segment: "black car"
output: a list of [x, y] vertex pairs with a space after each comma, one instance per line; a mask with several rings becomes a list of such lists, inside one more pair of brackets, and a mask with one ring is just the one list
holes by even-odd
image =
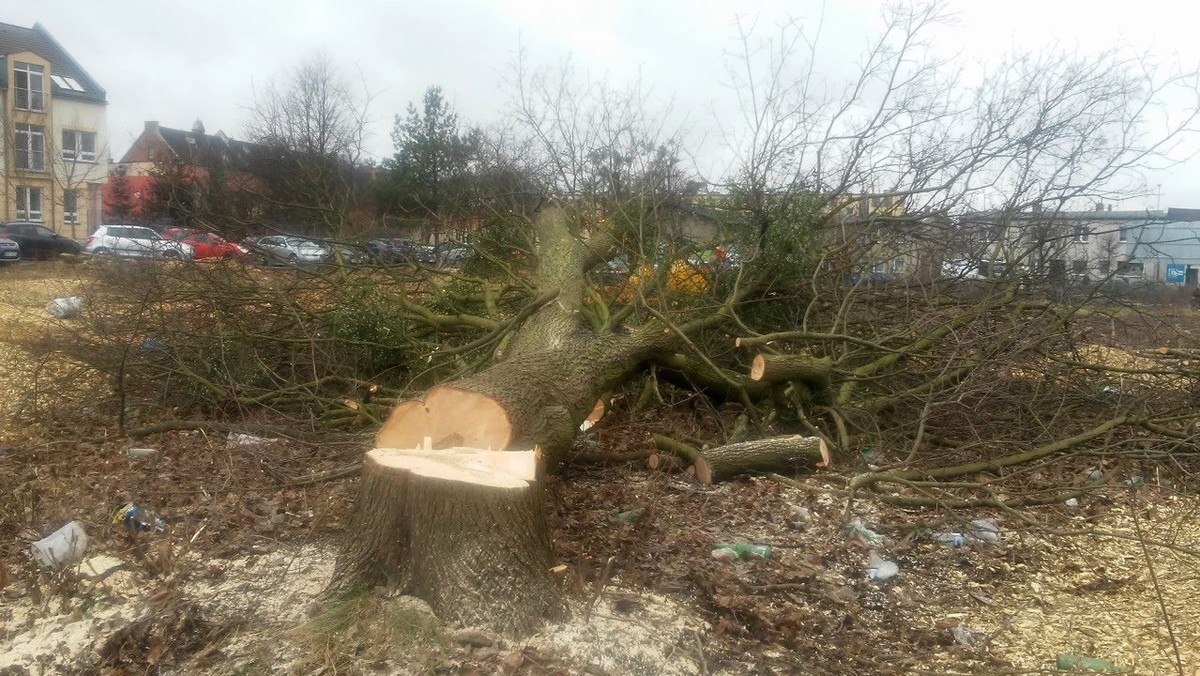
[[473, 254], [473, 249], [469, 246], [462, 243], [450, 241], [446, 241], [435, 246], [433, 251], [435, 260], [438, 264], [449, 266], [456, 266], [461, 264]]
[[19, 245], [22, 259], [48, 259], [64, 253], [73, 254], [78, 254], [82, 252], [82, 245], [70, 238], [56, 233], [39, 223], [18, 221], [5, 223], [0, 226], [0, 236], [13, 240]]
[[420, 244], [411, 240], [396, 238], [377, 238], [367, 241], [365, 245], [375, 259], [386, 262], [422, 264], [432, 264], [437, 261], [432, 247]]

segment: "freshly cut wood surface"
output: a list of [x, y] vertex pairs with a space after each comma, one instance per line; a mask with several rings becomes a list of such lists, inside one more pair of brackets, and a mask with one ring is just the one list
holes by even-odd
[[512, 440], [512, 429], [506, 409], [492, 397], [477, 392], [440, 385], [428, 391], [423, 399], [406, 401], [399, 403], [376, 435], [376, 448], [420, 448], [425, 438], [430, 438], [434, 449], [453, 447], [469, 447], [481, 449], [504, 450]]
[[367, 459], [378, 464], [381, 469], [408, 471], [420, 476], [497, 487], [522, 488], [536, 480], [538, 456], [537, 451], [491, 451], [468, 448], [432, 449], [409, 449], [377, 448], [367, 453]]

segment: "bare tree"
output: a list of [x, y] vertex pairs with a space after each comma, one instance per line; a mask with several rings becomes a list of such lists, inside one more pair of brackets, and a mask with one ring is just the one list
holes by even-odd
[[365, 185], [366, 179], [361, 172], [369, 95], [355, 91], [348, 80], [334, 65], [327, 55], [319, 53], [309, 57], [281, 81], [270, 81], [256, 91], [249, 111], [251, 118], [247, 126], [247, 139], [258, 146], [254, 162], [255, 174], [266, 184], [264, 198], [270, 202], [276, 215], [302, 218], [310, 224], [320, 226], [334, 236], [340, 236], [351, 216], [356, 197]]

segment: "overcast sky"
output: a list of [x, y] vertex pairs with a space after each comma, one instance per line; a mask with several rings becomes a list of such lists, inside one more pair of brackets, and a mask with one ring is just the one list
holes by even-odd
[[[341, 69], [362, 77], [372, 95], [369, 151], [378, 158], [391, 153], [391, 120], [430, 85], [441, 85], [466, 121], [492, 120], [508, 98], [500, 85], [520, 41], [536, 63], [553, 63], [568, 56], [592, 72], [619, 82], [640, 76], [659, 100], [671, 100], [695, 128], [714, 127], [710, 111], [727, 103], [730, 90], [722, 85], [722, 55], [734, 46], [736, 17], [768, 25], [788, 15], [811, 21], [824, 16], [824, 39], [852, 58], [874, 27], [881, 3], [876, 0], [607, 0], [589, 3], [558, 0], [288, 0], [211, 0], [189, 3], [142, 0], [7, 0], [0, 9], [0, 21], [28, 27], [40, 21], [108, 92], [111, 153], [118, 160], [148, 120], [184, 129], [200, 118], [210, 133], [220, 129], [240, 137], [254, 85], [278, 76], [316, 50], [324, 50]], [[1200, 40], [1196, 40], [1194, 17], [1180, 3], [1161, 0], [1116, 3], [1109, 0], [953, 0], [947, 3], [957, 14], [957, 25], [939, 33], [938, 48], [978, 63], [992, 62], [1012, 49], [1037, 50], [1054, 46], [1094, 53], [1116, 44], [1194, 69], [1200, 62]], [[1200, 206], [1200, 161], [1151, 178], [1162, 185], [1161, 206]], [[1155, 208], [1155, 199], [1122, 203], [1121, 208]]]

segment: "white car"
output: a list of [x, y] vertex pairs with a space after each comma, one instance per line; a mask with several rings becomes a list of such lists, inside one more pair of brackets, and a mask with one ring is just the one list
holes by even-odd
[[244, 239], [243, 243], [254, 255], [259, 262], [266, 263], [281, 261], [292, 263], [327, 263], [333, 254], [329, 245], [323, 242], [303, 237], [288, 235], [269, 235]]
[[194, 255], [194, 248], [186, 243], [166, 239], [148, 227], [129, 225], [102, 225], [89, 237], [84, 247], [84, 251], [95, 255], [107, 255], [146, 258], [162, 258], [180, 260], [191, 260]]

